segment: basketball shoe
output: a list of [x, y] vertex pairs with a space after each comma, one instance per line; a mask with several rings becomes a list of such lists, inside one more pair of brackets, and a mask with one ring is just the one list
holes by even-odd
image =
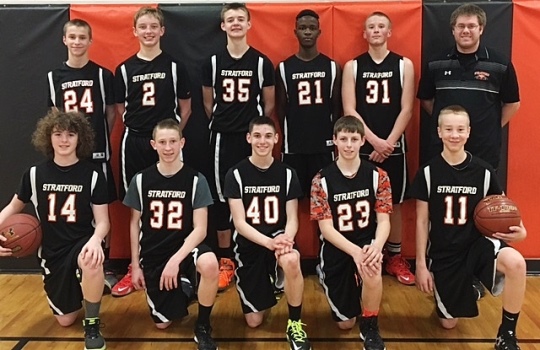
[[483, 297], [484, 297], [486, 292], [484, 287], [483, 285], [478, 278], [475, 277], [474, 276], [472, 285], [475, 292], [475, 294], [477, 298], [477, 300], [479, 300]]
[[118, 280], [115, 273], [114, 272], [109, 270], [105, 270], [104, 283], [104, 289], [103, 294], [111, 294], [112, 290], [112, 289], [118, 282]]
[[131, 263], [128, 267], [128, 270], [124, 277], [112, 288], [111, 293], [113, 296], [118, 297], [122, 297], [127, 295], [133, 292], [134, 288], [132, 283], [131, 272]]
[[494, 346], [495, 350], [520, 350], [520, 348], [517, 344], [517, 339], [513, 331], [508, 331], [501, 334], [499, 334], [497, 338]]
[[410, 264], [403, 258], [401, 254], [398, 254], [391, 256], [387, 253], [385, 253], [384, 258], [386, 262], [386, 266], [385, 271], [389, 274], [396, 277], [399, 282], [406, 285], [415, 285], [415, 277], [410, 270]]
[[361, 317], [359, 326], [360, 330], [360, 336], [364, 343], [363, 350], [385, 350], [386, 348], [384, 343], [379, 333], [378, 322], [377, 316], [373, 316], [369, 317]]
[[286, 332], [286, 336], [290, 346], [290, 350], [310, 350], [311, 346], [306, 333], [302, 328], [305, 324], [301, 324], [301, 320], [297, 321], [293, 321], [289, 319]]
[[225, 290], [228, 287], [234, 276], [235, 264], [232, 259], [226, 258], [221, 258], [220, 261], [219, 271], [219, 275], [218, 290], [221, 291]]
[[198, 346], [198, 350], [217, 350], [218, 346], [217, 345], [211, 336], [212, 329], [210, 325], [205, 325], [197, 324], [195, 328], [194, 333], [195, 334], [194, 339]]
[[85, 335], [85, 350], [106, 350], [106, 344], [104, 339], [100, 332], [100, 318], [87, 318], [83, 320], [83, 324]]

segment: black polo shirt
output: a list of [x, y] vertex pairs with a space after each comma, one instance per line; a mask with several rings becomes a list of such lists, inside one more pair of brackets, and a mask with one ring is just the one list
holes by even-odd
[[480, 44], [476, 53], [470, 54], [459, 53], [455, 46], [444, 55], [428, 63], [423, 72], [420, 82], [417, 97], [423, 100], [429, 100], [434, 98], [433, 117], [430, 122], [430, 135], [429, 150], [430, 158], [441, 152], [442, 148], [442, 143], [437, 134], [437, 118], [441, 109], [450, 105], [461, 105], [468, 111], [471, 121], [471, 134], [465, 148], [479, 158], [483, 159], [497, 169], [499, 163], [501, 143], [501, 116], [503, 104], [519, 102], [519, 91], [516, 73], [510, 60], [499, 53]]

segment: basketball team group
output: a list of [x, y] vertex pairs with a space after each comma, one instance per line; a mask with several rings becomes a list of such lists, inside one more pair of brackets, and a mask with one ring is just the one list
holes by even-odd
[[[364, 19], [363, 35], [369, 50], [341, 66], [317, 50], [317, 40], [321, 32], [318, 13], [308, 9], [299, 12], [293, 25], [299, 51], [275, 67], [265, 55], [247, 44], [251, 13], [243, 3], [227, 3], [221, 10], [221, 29], [227, 34], [227, 46], [205, 60], [202, 70], [202, 97], [209, 123], [212, 170], [205, 176], [182, 161], [183, 131], [191, 113], [191, 82], [185, 65], [159, 48], [165, 30], [163, 14], [159, 8], [143, 7], [134, 16], [133, 31], [141, 49], [117, 67], [115, 74], [88, 59], [93, 30], [85, 20], [72, 19], [63, 27], [63, 41], [68, 51], [68, 60], [47, 74], [50, 112], [38, 121], [31, 143], [47, 157], [45, 161], [26, 170], [10, 203], [0, 213], [0, 224], [32, 202], [44, 236], [37, 253], [48, 303], [60, 326], [72, 325], [83, 308], [84, 350], [106, 349], [99, 318], [104, 283], [116, 297], [144, 289], [150, 316], [158, 329], [166, 329], [173, 321], [186, 316], [193, 289], [199, 307], [193, 336], [199, 350], [219, 349], [212, 336], [211, 313], [217, 294], [234, 282], [248, 327], [263, 327], [265, 312], [277, 304], [276, 293], [284, 293], [289, 308], [285, 334], [291, 350], [313, 349], [301, 318], [304, 283], [295, 236], [299, 228], [298, 210], [304, 206], [318, 226], [320, 249], [317, 274], [338, 329], [348, 330], [358, 325], [364, 350], [386, 350], [379, 331], [378, 316], [383, 290], [382, 269], [405, 285], [414, 285], [432, 296], [441, 327], [452, 330], [460, 318], [478, 316], [477, 300], [487, 292], [502, 296], [502, 319], [494, 345], [496, 350], [519, 350], [515, 329], [525, 294], [526, 268], [523, 256], [510, 245], [528, 235], [523, 223], [486, 237], [474, 226], [473, 211], [485, 196], [504, 193], [496, 175], [501, 151], [501, 130], [519, 109], [519, 90], [515, 71], [510, 60], [480, 42], [486, 24], [486, 12], [475, 4], [462, 4], [451, 14], [450, 27], [456, 44], [424, 67], [416, 95], [429, 116], [429, 135], [423, 142], [430, 157], [409, 184], [407, 173], [405, 130], [411, 118], [415, 96], [413, 61], [387, 49], [392, 32], [391, 19], [383, 12], [374, 12]], [[103, 266], [108, 259], [109, 204], [119, 197], [131, 212], [129, 221], [131, 262], [127, 273], [120, 281]], [[401, 255], [401, 205], [405, 198], [416, 199], [416, 273]], [[109, 137], [116, 115], [122, 115], [124, 128], [120, 149], [120, 179], [117, 192], [111, 171]], [[209, 218], [217, 232], [217, 248], [212, 249], [205, 243]], [[7, 238], [0, 236], [0, 256], [11, 257], [12, 250], [1, 246]], [[272, 157], [279, 140], [282, 144], [282, 160]]]

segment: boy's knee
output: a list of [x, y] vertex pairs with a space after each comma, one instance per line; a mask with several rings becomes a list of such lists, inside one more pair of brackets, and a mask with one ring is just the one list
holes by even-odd
[[258, 312], [259, 313], [255, 313], [247, 314], [245, 316], [246, 324], [251, 328], [256, 328], [262, 324], [263, 320], [263, 314]]
[[279, 258], [279, 263], [283, 270], [287, 272], [299, 271], [300, 269], [300, 262], [299, 255], [294, 251], [288, 254], [282, 255]]
[[219, 267], [216, 256], [212, 254], [202, 259], [204, 256], [200, 258], [197, 264], [197, 268], [202, 277], [207, 278], [218, 278], [219, 274]]
[[159, 323], [155, 323], [156, 328], [161, 329], [159, 330], [163, 330], [169, 327], [172, 323], [170, 320], [169, 322]]
[[345, 321], [341, 321], [337, 322], [337, 325], [339, 329], [344, 330], [349, 330], [353, 328], [356, 322], [356, 318], [353, 318]]
[[442, 319], [440, 318], [439, 320], [442, 327], [445, 329], [449, 330], [454, 328], [457, 326], [458, 320], [457, 318], [449, 319]]

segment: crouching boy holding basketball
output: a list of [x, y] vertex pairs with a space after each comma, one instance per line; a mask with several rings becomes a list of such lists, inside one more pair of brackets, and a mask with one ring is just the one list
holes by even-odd
[[166, 119], [155, 125], [152, 136], [151, 145], [158, 153], [159, 162], [133, 176], [123, 203], [131, 209], [131, 219], [130, 223], [132, 279], [135, 289], [145, 289], [150, 312], [157, 328], [166, 329], [173, 320], [187, 315], [188, 297], [180, 287], [180, 273], [190, 276], [192, 285], [197, 285], [195, 273], [188, 273], [196, 270], [200, 275], [198, 286], [199, 311], [195, 329], [195, 339], [200, 350], [216, 350], [217, 346], [211, 336], [210, 315], [217, 294], [219, 269], [216, 255], [203, 243], [207, 229], [207, 208], [213, 201], [206, 179], [202, 174], [185, 165], [180, 159], [181, 153], [185, 140], [182, 136], [180, 126], [174, 119]]
[[85, 331], [85, 350], [106, 349], [105, 341], [101, 335], [99, 313], [104, 280], [103, 262], [104, 256], [101, 244], [109, 229], [107, 185], [102, 171], [93, 164], [82, 159], [91, 155], [93, 150], [93, 133], [91, 125], [81, 113], [52, 111], [40, 120], [32, 137], [32, 142], [37, 149], [45, 154], [50, 159], [27, 170], [23, 176], [18, 190], [11, 201], [0, 213], [0, 224], [9, 216], [21, 211], [27, 202], [33, 202], [43, 233], [42, 246], [37, 252], [43, 272], [44, 287], [50, 307], [61, 326], [69, 326], [75, 322], [84, 298], [85, 316], [83, 323]]
[[493, 239], [482, 236], [474, 225], [473, 214], [475, 207], [482, 198], [491, 194], [501, 194], [502, 190], [495, 173], [488, 164], [465, 151], [465, 147], [470, 131], [470, 123], [468, 113], [460, 106], [453, 105], [442, 109], [438, 118], [438, 133], [443, 143], [443, 152], [418, 171], [410, 191], [411, 197], [416, 198], [417, 225], [416, 230], [416, 283], [421, 292], [434, 293], [437, 313], [442, 326], [447, 330], [456, 327], [459, 317], [474, 317], [478, 315], [477, 298], [472, 286], [473, 276], [477, 277], [494, 296], [502, 293], [503, 313], [495, 345], [496, 350], [512, 350], [519, 349], [516, 337], [516, 325], [524, 297], [526, 282], [526, 267], [524, 259], [520, 253], [506, 243], [521, 241], [526, 237], [526, 230], [523, 225], [510, 227], [511, 233], [494, 233]]

